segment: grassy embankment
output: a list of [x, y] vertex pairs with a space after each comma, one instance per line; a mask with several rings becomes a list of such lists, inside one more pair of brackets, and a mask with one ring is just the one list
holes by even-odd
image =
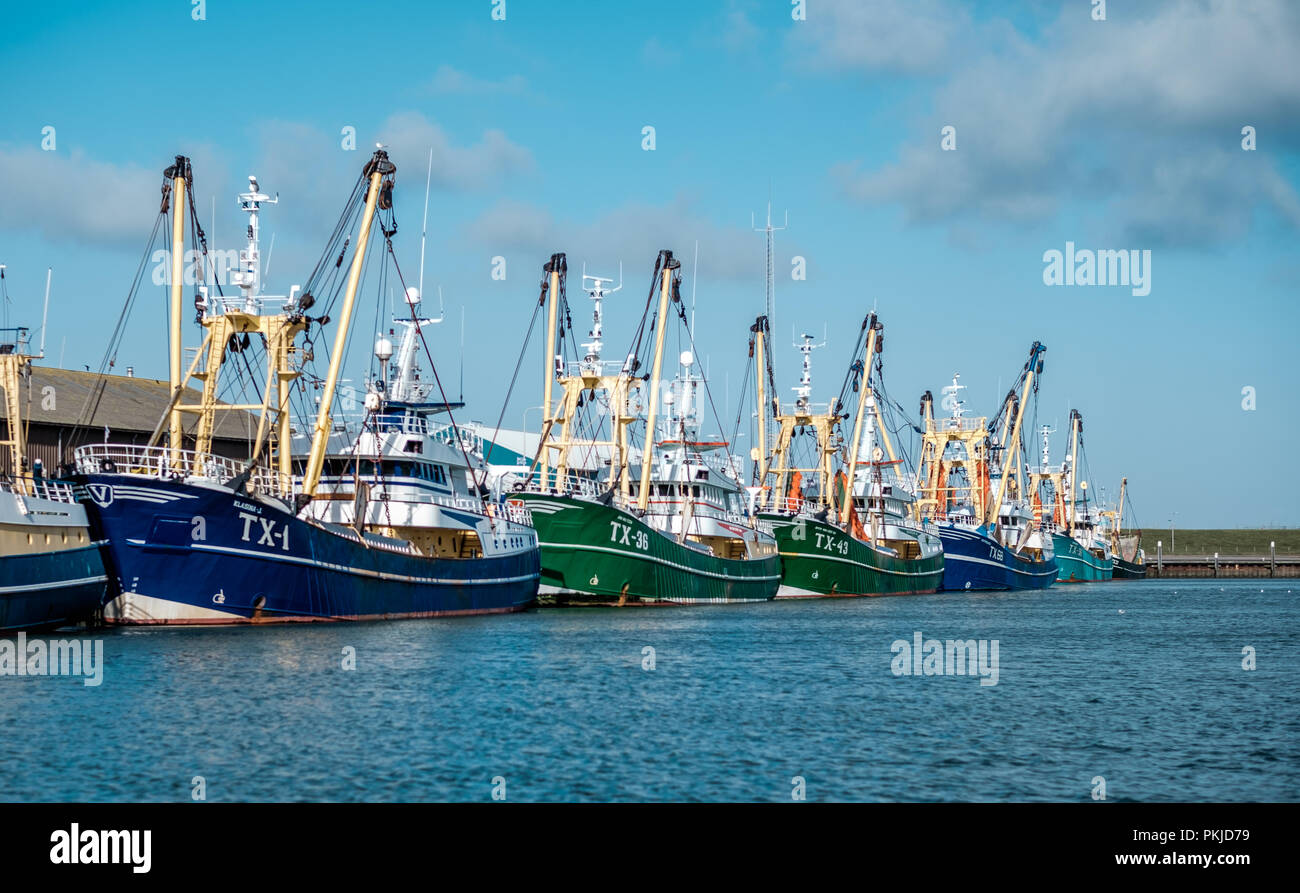
[[1170, 529], [1148, 528], [1143, 530], [1142, 543], [1149, 560], [1154, 559], [1157, 541], [1163, 541], [1164, 555], [1209, 555], [1217, 552], [1222, 555], [1268, 555], [1270, 542], [1275, 542], [1277, 555], [1300, 555], [1300, 529], [1201, 529], [1175, 529], [1173, 539], [1177, 552], [1171, 549]]

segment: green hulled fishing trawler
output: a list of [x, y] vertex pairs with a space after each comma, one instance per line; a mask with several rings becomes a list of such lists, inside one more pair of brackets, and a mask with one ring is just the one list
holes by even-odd
[[[935, 592], [942, 583], [944, 566], [942, 545], [937, 532], [914, 520], [914, 480], [906, 478], [887, 433], [875, 382], [884, 328], [873, 313], [863, 321], [852, 361], [839, 397], [833, 405], [811, 403], [811, 353], [817, 347], [806, 333], [801, 340], [802, 373], [793, 404], [783, 404], [766, 390], [774, 379], [768, 348], [768, 319], [761, 316], [751, 330], [751, 355], [755, 357], [758, 445], [754, 449], [759, 485], [755, 497], [760, 519], [773, 527], [782, 559], [782, 582], [777, 598], [901, 595]], [[851, 438], [841, 427], [849, 417], [845, 406], [857, 395]], [[767, 413], [777, 429], [770, 453], [766, 450]]]
[[[680, 374], [670, 383], [662, 382], [664, 342], [672, 310], [685, 323], [681, 309], [679, 263], [668, 250], [660, 254], [635, 342], [625, 361], [606, 362], [601, 358], [603, 281], [592, 276], [593, 327], [580, 359], [570, 337], [573, 361], [565, 360], [563, 337], [572, 327], [564, 325], [557, 343], [557, 322], [571, 319], [564, 288], [568, 264], [563, 253], [551, 256], [538, 305], [546, 307], [544, 419], [539, 448], [525, 481], [514, 483], [506, 507], [526, 510], [538, 532], [542, 551], [541, 599], [555, 604], [708, 604], [761, 601], [773, 599], [780, 581], [780, 561], [772, 534], [750, 513], [736, 463], [726, 455], [727, 443], [701, 439], [696, 394], [704, 380], [695, 374], [693, 352], [682, 352]], [[639, 375], [649, 333], [654, 333], [649, 376]], [[633, 442], [634, 426], [643, 432], [640, 450]], [[555, 385], [562, 390], [553, 402]]]

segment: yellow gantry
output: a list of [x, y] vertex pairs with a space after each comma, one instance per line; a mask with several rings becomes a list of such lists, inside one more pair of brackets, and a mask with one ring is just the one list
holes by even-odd
[[314, 430], [311, 451], [303, 474], [302, 494], [312, 498], [319, 483], [332, 426], [332, 403], [345, 350], [356, 294], [362, 271], [371, 228], [384, 178], [396, 171], [383, 150], [377, 150], [374, 156], [367, 164], [365, 174], [369, 179], [367, 197], [336, 332], [329, 368], [321, 398], [320, 408]]
[[661, 275], [660, 299], [656, 321], [656, 334], [646, 422], [645, 441], [642, 453], [641, 477], [638, 497], [638, 508], [643, 513], [648, 509], [651, 474], [654, 457], [655, 435], [661, 378], [663, 346], [667, 324], [667, 312], [671, 292], [673, 276], [681, 264], [672, 258], [671, 252], [665, 251], [660, 254], [664, 259]]
[[1070, 449], [1070, 457], [1069, 474], [1070, 484], [1065, 519], [1067, 536], [1072, 537], [1075, 515], [1075, 494], [1077, 478], [1077, 450], [1081, 424], [1081, 417], [1077, 410], [1071, 410]]
[[1026, 374], [1023, 395], [1016, 409], [1014, 423], [1010, 434], [1011, 442], [1003, 441], [1004, 459], [997, 492], [991, 504], [986, 508], [985, 523], [993, 524], [997, 522], [1002, 501], [1006, 493], [1008, 481], [1012, 474], [1019, 447], [1020, 434], [1024, 413], [1024, 403], [1030, 391], [1036, 368], [1035, 361], [1037, 356], [1031, 356], [1031, 361]]
[[[563, 380], [563, 374], [556, 361], [555, 348], [560, 283], [562, 274], [568, 270], [564, 253], [557, 253], [547, 264], [544, 271], [548, 273], [546, 339], [544, 343], [543, 354], [544, 367], [543, 371], [544, 391], [542, 408], [544, 429], [541, 440], [545, 442], [549, 429], [553, 425], [552, 406], [553, 382]], [[549, 450], [544, 448], [539, 451], [540, 474], [544, 487], [549, 474]], [[567, 449], [560, 461], [567, 465]]]
[[[922, 520], [940, 520], [946, 517], [948, 504], [958, 495], [959, 488], [951, 486], [949, 481], [953, 472], [960, 470], [965, 472], [974, 518], [985, 518], [987, 499], [983, 487], [988, 461], [988, 444], [989, 434], [986, 417], [934, 419], [931, 399], [928, 391], [923, 400], [924, 429], [920, 462], [920, 485], [916, 504], [918, 517]], [[949, 444], [960, 444], [955, 456], [949, 457]]]
[[182, 382], [182, 310], [184, 225], [187, 213], [186, 187], [190, 176], [190, 161], [182, 156], [177, 156], [173, 167], [169, 169], [172, 177], [171, 199], [172, 221], [170, 313], [169, 322], [169, 381], [174, 399], [169, 415], [169, 442], [172, 449], [172, 467], [179, 470], [184, 466], [180, 453], [183, 440], [183, 426], [181, 412], [176, 405]]
[[[16, 342], [11, 353], [0, 353], [0, 388], [4, 393], [6, 415], [5, 419], [6, 427], [5, 436], [0, 439], [0, 452], [4, 453], [12, 467], [8, 472], [24, 492], [30, 492], [28, 481], [29, 476], [25, 464], [27, 450], [24, 418], [26, 414], [22, 412], [21, 383], [33, 357], [21, 351], [21, 342]], [[6, 473], [6, 468], [0, 465], [0, 474]]]
[[[627, 473], [630, 442], [629, 429], [638, 417], [631, 412], [632, 394], [644, 387], [644, 381], [634, 377], [630, 363], [624, 363], [616, 374], [605, 374], [598, 359], [591, 365], [579, 364], [577, 374], [568, 375], [556, 353], [555, 340], [563, 277], [568, 268], [564, 253], [556, 253], [546, 265], [547, 335], [543, 350], [544, 360], [543, 426], [540, 434], [538, 452], [530, 469], [530, 477], [538, 475], [541, 487], [564, 492], [568, 489], [568, 478], [574, 463], [574, 449], [586, 450], [586, 460], [599, 456], [602, 447], [610, 450], [610, 467], [606, 482], [610, 489], [617, 487], [625, 505], [630, 499], [631, 484]], [[576, 436], [577, 414], [585, 396], [589, 402], [599, 394], [607, 395], [610, 415], [610, 436], [608, 440]], [[558, 384], [563, 390], [557, 401], [553, 399], [553, 387]]]
[[860, 397], [852, 437], [848, 445], [848, 455], [845, 463], [848, 469], [848, 476], [840, 516], [841, 526], [847, 527], [850, 521], [853, 505], [853, 487], [856, 474], [857, 459], [860, 448], [865, 411], [868, 403], [870, 372], [875, 347], [877, 331], [874, 313], [869, 317], [870, 327], [860, 388]]
[[[766, 335], [768, 322], [766, 317], [760, 317], [754, 326], [755, 359], [758, 381], [757, 401], [758, 409], [757, 425], [759, 444], [754, 451], [759, 471], [758, 480], [761, 488], [765, 485], [769, 475], [776, 475], [771, 489], [760, 489], [756, 502], [756, 510], [772, 509], [783, 510], [790, 508], [784, 503], [792, 474], [810, 473], [816, 475], [822, 500], [829, 501], [834, 473], [834, 458], [838, 451], [833, 430], [840, 419], [832, 406], [825, 413], [801, 412], [797, 402], [793, 413], [783, 413], [777, 400], [777, 411], [770, 420], [778, 426], [770, 454], [766, 449], [767, 404], [764, 385], [768, 364]], [[816, 439], [818, 454], [817, 466], [812, 467], [798, 467], [790, 465], [790, 448], [795, 429], [812, 427]]]

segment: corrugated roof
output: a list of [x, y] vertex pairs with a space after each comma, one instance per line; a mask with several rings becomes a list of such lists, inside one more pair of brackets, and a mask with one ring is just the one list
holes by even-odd
[[[89, 426], [98, 428], [106, 425], [112, 430], [151, 433], [169, 403], [170, 387], [167, 381], [116, 375], [105, 375], [103, 391]], [[71, 427], [83, 422], [90, 410], [88, 403], [100, 377], [94, 373], [32, 365], [30, 405], [24, 392], [22, 401], [31, 423]], [[250, 438], [249, 431], [256, 432], [257, 415], [240, 410], [218, 413], [214, 436], [224, 439], [243, 440]], [[200, 392], [191, 386], [183, 403], [194, 403], [200, 399]], [[192, 430], [196, 416], [191, 413], [184, 413], [186, 431]], [[5, 408], [0, 402], [0, 418], [5, 418]]]

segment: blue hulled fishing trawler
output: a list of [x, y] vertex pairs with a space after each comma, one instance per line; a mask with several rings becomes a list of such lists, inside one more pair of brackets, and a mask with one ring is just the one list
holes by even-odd
[[[248, 217], [248, 240], [236, 279], [241, 294], [229, 298], [201, 287], [194, 303], [204, 340], [188, 372], [182, 372], [182, 250], [193, 182], [189, 160], [181, 156], [165, 173], [163, 210], [172, 217], [170, 371], [173, 400], [145, 446], [83, 445], [74, 456], [93, 530], [106, 541], [110, 573], [116, 584], [104, 612], [106, 622], [121, 624], [226, 624], [426, 617], [520, 611], [534, 603], [541, 566], [533, 529], [489, 508], [470, 472], [468, 459], [438, 441], [447, 435], [428, 423], [429, 406], [407, 400], [409, 393], [388, 395], [385, 374], [369, 388], [361, 434], [349, 440], [346, 426], [335, 426], [332, 410], [372, 228], [377, 224], [388, 241], [396, 230], [391, 208], [395, 166], [381, 148], [366, 164], [320, 263], [305, 286], [285, 298], [262, 295], [258, 237], [260, 208], [274, 202], [250, 176], [250, 190], [238, 198]], [[326, 376], [312, 382], [319, 395], [314, 424], [296, 458], [291, 415], [295, 386], [302, 398], [313, 357], [312, 339], [333, 313], [338, 317]], [[246, 460], [214, 454], [212, 434], [218, 412], [257, 413]], [[249, 351], [265, 353], [258, 397], [247, 403], [221, 403], [223, 366], [252, 371]], [[198, 402], [183, 403], [192, 382], [202, 386]], [[205, 236], [192, 219], [203, 259], [207, 257]], [[349, 241], [355, 244], [346, 277], [342, 268]], [[320, 318], [307, 315], [319, 301], [326, 306]]]
[[1021, 473], [1020, 439], [1024, 413], [1023, 399], [1016, 396], [1016, 387], [1023, 387], [1022, 397], [1028, 397], [1041, 370], [1045, 346], [1036, 342], [999, 415], [1004, 423], [1001, 438], [992, 438], [986, 417], [966, 417], [957, 376], [945, 391], [953, 415], [936, 420], [929, 391], [922, 397], [923, 434], [918, 507], [921, 517], [936, 522], [944, 553], [944, 590], [1008, 590], [1048, 588], [1057, 580], [1057, 567], [1050, 535], [1036, 524]]

